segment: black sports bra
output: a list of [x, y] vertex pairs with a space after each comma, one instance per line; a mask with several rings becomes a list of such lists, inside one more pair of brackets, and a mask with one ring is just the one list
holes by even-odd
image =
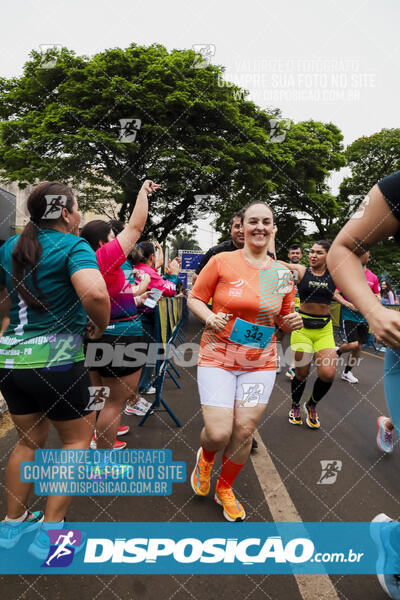
[[320, 303], [329, 305], [331, 302], [336, 289], [336, 286], [327, 268], [321, 276], [314, 275], [309, 267], [308, 267], [302, 279], [297, 285], [299, 295], [301, 303]]

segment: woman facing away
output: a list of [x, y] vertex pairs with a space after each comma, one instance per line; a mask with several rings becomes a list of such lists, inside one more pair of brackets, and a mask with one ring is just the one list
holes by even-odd
[[92, 337], [100, 336], [107, 325], [110, 305], [107, 289], [98, 267], [95, 255], [88, 243], [77, 235], [81, 216], [73, 192], [68, 186], [57, 182], [42, 182], [30, 193], [27, 205], [30, 215], [30, 220], [21, 234], [11, 237], [0, 249], [0, 314], [9, 315], [11, 321], [0, 342], [0, 390], [4, 396], [19, 439], [10, 456], [6, 470], [5, 486], [7, 514], [0, 528], [0, 548], [12, 548], [24, 533], [40, 528], [28, 551], [43, 560], [49, 552], [49, 539], [45, 530], [61, 528], [72, 496], [48, 496], [44, 515], [39, 511], [32, 513], [27, 508], [28, 499], [33, 483], [20, 481], [20, 466], [23, 461], [34, 461], [34, 450], [44, 447], [51, 423], [60, 435], [63, 449], [88, 449], [93, 430], [95, 414], [90, 408], [90, 376], [84, 365], [83, 338], [88, 315], [93, 324]]
[[[134, 209], [128, 223], [116, 238], [110, 224], [99, 220], [89, 222], [81, 231], [81, 236], [87, 240], [95, 252], [100, 270], [104, 278], [111, 301], [111, 308], [109, 316], [109, 323], [101, 339], [88, 343], [86, 351], [86, 363], [90, 368], [93, 385], [109, 388], [110, 392], [98, 417], [96, 425], [97, 448], [113, 448], [120, 424], [121, 414], [128, 399], [136, 394], [141, 370], [146, 358], [142, 342], [142, 325], [137, 308], [146, 296], [142, 294], [148, 283], [148, 278], [142, 289], [133, 289], [121, 268], [142, 233], [147, 219], [148, 209], [148, 195], [161, 187], [150, 180], [146, 180], [139, 191]], [[137, 344], [141, 345], [142, 354], [134, 349]], [[136, 353], [136, 359], [131, 355]]]
[[[156, 269], [163, 264], [163, 253], [159, 242], [143, 241], [135, 246], [129, 257], [136, 275], [141, 280], [148, 277], [148, 290], [156, 289], [162, 291], [162, 295], [166, 297], [174, 297], [180, 266], [178, 260], [170, 261], [164, 276], [159, 275]], [[140, 394], [154, 394], [156, 390], [152, 385], [152, 377], [154, 369], [154, 353], [148, 351], [148, 357], [146, 363], [143, 367], [140, 376], [138, 393], [128, 400], [124, 409], [124, 414], [144, 416], [152, 405]], [[143, 339], [148, 346], [156, 342], [155, 319], [154, 309], [142, 305], [139, 309], [143, 328]]]
[[[198, 367], [198, 384], [204, 422], [200, 437], [201, 446], [197, 454], [196, 464], [191, 476], [191, 485], [196, 495], [205, 496], [209, 493], [211, 472], [217, 451], [223, 452], [221, 473], [217, 483], [215, 501], [222, 506], [224, 517], [229, 521], [243, 521], [245, 517], [244, 507], [235, 497], [232, 485], [250, 455], [253, 434], [265, 411], [276, 378], [276, 355], [275, 322], [288, 332], [302, 327], [302, 319], [294, 309], [294, 289], [292, 274], [267, 255], [267, 248], [274, 223], [272, 210], [263, 202], [254, 202], [245, 208], [242, 219], [245, 242], [244, 248], [231, 252], [224, 252], [214, 256], [201, 271], [189, 296], [188, 307], [206, 325], [201, 340]], [[212, 312], [207, 305], [211, 297], [213, 302]]]
[[[170, 261], [166, 270], [166, 273], [163, 278], [157, 271], [162, 251], [160, 244], [149, 241], [143, 241], [134, 248], [130, 257], [135, 270], [141, 278], [146, 277], [150, 278], [148, 289], [156, 289], [162, 291], [163, 297], [171, 297], [175, 296], [180, 266], [178, 259]], [[146, 343], [153, 343], [156, 341], [155, 336], [155, 318], [154, 309], [146, 307], [141, 307], [143, 329]], [[139, 393], [142, 394], [154, 393], [156, 391], [152, 387], [152, 373], [155, 365], [149, 364], [143, 367], [139, 384]], [[141, 401], [144, 407], [149, 403]], [[156, 249], [158, 249], [158, 258], [156, 255]]]

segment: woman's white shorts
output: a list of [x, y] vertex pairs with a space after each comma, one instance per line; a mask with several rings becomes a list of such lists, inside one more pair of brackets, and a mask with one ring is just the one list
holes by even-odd
[[254, 371], [231, 371], [216, 367], [198, 366], [197, 377], [201, 405], [217, 406], [231, 408], [238, 407], [251, 408], [261, 404], [267, 404], [274, 385], [276, 374], [276, 370]]

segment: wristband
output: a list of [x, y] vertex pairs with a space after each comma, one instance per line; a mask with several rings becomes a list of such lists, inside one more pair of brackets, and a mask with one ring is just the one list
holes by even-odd
[[212, 314], [210, 314], [207, 318], [205, 322], [205, 324], [207, 327], [210, 320], [211, 319], [215, 316], [213, 312]]

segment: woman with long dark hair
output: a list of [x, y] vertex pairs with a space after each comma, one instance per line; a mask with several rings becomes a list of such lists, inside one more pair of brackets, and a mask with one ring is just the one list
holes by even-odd
[[389, 281], [385, 280], [383, 280], [380, 285], [381, 291], [381, 303], [384, 305], [395, 305], [397, 300], [396, 295]]
[[[7, 506], [7, 514], [0, 530], [0, 547], [9, 548], [15, 545], [23, 534], [36, 528], [44, 518], [41, 512], [30, 513], [26, 504], [33, 484], [21, 481], [20, 466], [23, 461], [34, 461], [34, 450], [44, 447], [50, 423], [56, 428], [64, 449], [88, 449], [93, 430], [94, 414], [90, 408], [90, 377], [85, 367], [82, 342], [88, 314], [93, 324], [91, 337], [99, 337], [107, 325], [110, 304], [105, 284], [97, 265], [95, 254], [85, 240], [78, 237], [78, 229], [81, 218], [73, 192], [68, 186], [57, 182], [45, 182], [38, 185], [29, 196], [27, 206], [31, 217], [22, 234], [11, 237], [0, 249], [0, 315], [10, 315], [10, 323], [0, 342], [0, 389], [5, 399], [19, 438], [7, 464], [5, 485]], [[50, 543], [45, 528], [61, 528], [71, 497], [51, 496], [47, 499], [43, 526], [28, 550], [40, 559], [47, 557]]]
[[[96, 422], [97, 448], [113, 448], [120, 424], [121, 414], [127, 400], [136, 395], [141, 369], [146, 360], [142, 336], [142, 325], [137, 308], [143, 301], [142, 290], [133, 289], [121, 268], [142, 233], [147, 220], [148, 208], [148, 195], [161, 187], [147, 179], [139, 191], [134, 209], [128, 223], [116, 237], [109, 223], [99, 220], [91, 221], [81, 230], [81, 236], [86, 239], [95, 251], [100, 270], [104, 278], [111, 301], [111, 308], [108, 325], [101, 339], [95, 342], [88, 342], [86, 353], [86, 364], [90, 367], [93, 384], [109, 388], [110, 394]], [[139, 344], [143, 354], [136, 353], [136, 360], [131, 354]]]

